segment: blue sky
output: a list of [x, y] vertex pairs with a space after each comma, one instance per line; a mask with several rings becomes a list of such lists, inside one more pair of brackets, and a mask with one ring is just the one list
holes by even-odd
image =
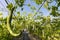
[[[3, 13], [3, 16], [7, 16], [8, 12], [7, 10], [6, 7], [7, 6], [4, 0], [0, 0], [0, 12], [1, 12], [1, 9]], [[26, 12], [27, 15], [28, 13], [34, 13], [34, 12], [32, 12], [32, 10], [30, 9], [30, 7], [27, 6], [23, 6], [24, 7], [24, 10], [23, 11], [20, 10], [20, 7], [17, 9], [17, 11], [20, 11], [21, 15], [23, 12]], [[35, 2], [32, 1], [32, 2], [30, 0], [26, 0], [25, 4], [28, 4], [29, 3], [31, 4], [31, 6], [35, 6], [37, 11], [40, 6], [40, 5], [35, 4]], [[39, 10], [44, 13], [43, 14], [44, 16], [48, 16], [49, 15], [49, 11], [43, 7]], [[13, 0], [9, 0], [9, 2], [12, 2]], [[53, 2], [53, 6], [55, 2]], [[13, 2], [14, 3], [14, 2]], [[52, 4], [51, 5], [52, 5]], [[2, 9], [3, 9], [3, 10]]]

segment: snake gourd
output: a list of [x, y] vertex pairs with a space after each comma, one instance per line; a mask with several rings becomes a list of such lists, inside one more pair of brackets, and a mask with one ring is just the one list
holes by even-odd
[[10, 11], [8, 16], [7, 19], [7, 27], [6, 27], [9, 32], [12, 36], [17, 36], [21, 34], [19, 33], [17, 34], [12, 31], [11, 29], [11, 25], [12, 17], [14, 9], [14, 6], [11, 11]]

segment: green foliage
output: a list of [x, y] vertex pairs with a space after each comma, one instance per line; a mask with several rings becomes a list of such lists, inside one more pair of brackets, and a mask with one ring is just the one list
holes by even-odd
[[[20, 31], [24, 29], [24, 28], [28, 29], [29, 32], [33, 35], [37, 35], [37, 37], [38, 37], [42, 40], [60, 40], [60, 19], [59, 18], [57, 19], [52, 19], [52, 21], [50, 16], [48, 16], [44, 17], [46, 16], [41, 17], [43, 16], [38, 16], [36, 12], [37, 18], [36, 16], [34, 17], [33, 18], [34, 14], [31, 14], [31, 13], [26, 16], [24, 15], [20, 15], [20, 12], [17, 12], [16, 15], [13, 16], [11, 23], [12, 27], [11, 25], [11, 30], [16, 33], [22, 32]], [[0, 20], [0, 40], [13, 40], [11, 39], [15, 37], [11, 37], [13, 36], [11, 35], [10, 34], [6, 28], [7, 23], [6, 19], [7, 21], [7, 17], [3, 19], [3, 17], [1, 17]], [[47, 0], [44, 5], [45, 8], [47, 9], [47, 8], [52, 9], [50, 14], [55, 17], [56, 17], [60, 16], [59, 11], [58, 13], [58, 8], [60, 5], [60, 0], [55, 0], [58, 1], [57, 6], [52, 6], [49, 8], [49, 3], [52, 3], [50, 2], [54, 0]], [[15, 0], [16, 3], [19, 7], [23, 7], [25, 0]], [[12, 11], [13, 5], [11, 2], [10, 4], [8, 4], [7, 8], [11, 11]], [[36, 3], [37, 4], [39, 5], [42, 4], [43, 0], [34, 0]], [[31, 8], [32, 10], [36, 10], [36, 9], [33, 5]], [[29, 3], [28, 6], [31, 6]], [[13, 6], [16, 7], [16, 6], [17, 5]], [[1, 13], [0, 16], [2, 15]], [[16, 10], [16, 9], [15, 8], [15, 10]]]
[[0, 20], [1, 22], [3, 18], [3, 14], [1, 13], [0, 13]]
[[40, 5], [38, 4], [42, 4], [42, 0], [33, 0], [37, 3], [36, 4]]
[[60, 2], [59, 1], [58, 6], [60, 6]]
[[36, 9], [33, 5], [31, 8], [32, 10], [36, 10]]
[[[38, 18], [38, 20], [41, 20], [42, 19], [42, 21], [37, 21], [37, 19], [36, 18], [33, 18], [33, 14], [30, 14], [28, 16], [24, 16], [22, 17], [18, 11], [16, 16], [13, 17], [13, 21], [12, 21], [12, 31], [14, 31], [16, 33], [20, 32], [22, 29], [27, 28], [32, 35], [37, 35], [40, 39], [44, 39], [44, 40], [46, 39], [48, 40], [51, 39], [51, 40], [55, 40], [56, 39], [58, 40], [60, 36], [59, 36], [60, 34], [59, 33], [60, 33], [60, 25], [59, 24], [60, 24], [60, 21], [59, 21], [60, 19], [54, 19], [54, 20], [53, 19], [51, 24], [50, 16], [44, 17], [42, 18], [40, 17]], [[10, 39], [11, 40], [13, 37], [9, 34], [9, 32], [7, 31], [7, 29], [6, 29], [6, 25], [4, 21], [2, 25], [0, 25], [0, 35], [1, 37], [0, 38], [2, 40], [4, 39], [4, 40], [7, 40]], [[7, 21], [4, 18], [3, 20]], [[4, 26], [3, 28], [2, 26]], [[55, 23], [55, 22], [57, 22]], [[43, 24], [41, 25], [41, 24]], [[9, 38], [7, 39], [7, 38]], [[37, 17], [38, 17], [38, 16]], [[40, 19], [41, 18], [41, 19]], [[55, 20], [55, 21], [54, 20]], [[46, 23], [47, 22], [47, 23]], [[9, 36], [9, 37], [8, 37]], [[2, 39], [1, 38], [2, 38]], [[52, 39], [53, 38], [53, 39]]]
[[48, 5], [48, 1], [46, 1], [44, 5], [44, 8], [48, 9], [49, 3]]
[[31, 6], [29, 3], [28, 6]]
[[0, 25], [0, 40], [11, 40], [12, 36], [10, 36], [10, 35], [6, 28], [6, 24], [3, 22], [1, 22]]
[[52, 6], [52, 10], [51, 15], [56, 16], [60, 16], [60, 14], [57, 12], [58, 8], [59, 7]]
[[24, 5], [24, 0], [15, 0], [16, 4], [21, 7]]
[[13, 4], [11, 3], [10, 4], [9, 3], [7, 7], [10, 11], [13, 7]]

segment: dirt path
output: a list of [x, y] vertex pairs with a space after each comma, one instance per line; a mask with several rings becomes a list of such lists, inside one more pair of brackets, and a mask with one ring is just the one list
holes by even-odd
[[13, 40], [40, 40], [37, 36], [33, 36], [33, 35], [26, 32], [23, 32], [21, 35], [21, 37], [19, 36], [13, 38]]
[[35, 37], [32, 37], [34, 36], [30, 34], [28, 35], [30, 39], [31, 40], [41, 40]]

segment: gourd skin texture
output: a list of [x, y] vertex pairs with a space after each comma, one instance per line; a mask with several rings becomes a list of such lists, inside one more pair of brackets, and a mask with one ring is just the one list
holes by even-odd
[[17, 34], [13, 33], [13, 32], [10, 27], [11, 27], [11, 24], [13, 12], [15, 8], [16, 7], [13, 7], [9, 14], [7, 18], [7, 27], [6, 27], [9, 32], [12, 36], [17, 36], [21, 34], [19, 33]]

